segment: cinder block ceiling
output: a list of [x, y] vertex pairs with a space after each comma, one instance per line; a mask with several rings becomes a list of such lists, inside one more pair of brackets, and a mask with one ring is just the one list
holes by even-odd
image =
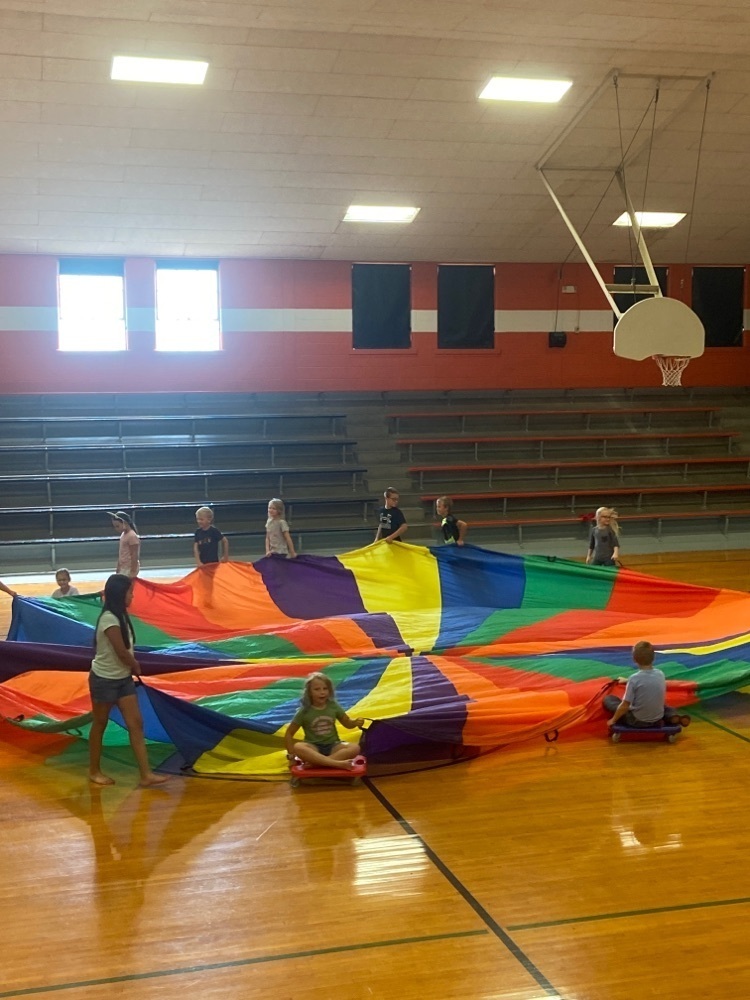
[[[655, 260], [742, 264], [750, 259], [750, 10], [747, 0], [613, 4], [595, 0], [117, 0], [0, 0], [0, 253], [276, 257], [361, 260], [558, 261], [569, 255], [571, 239], [541, 182], [535, 165], [548, 154], [549, 177], [598, 261], [629, 260], [628, 233], [611, 225], [625, 205], [612, 173], [628, 149], [626, 176], [636, 209], [688, 212], [678, 227], [649, 237]], [[111, 82], [108, 73], [113, 54], [205, 59], [210, 64], [204, 87]], [[489, 103], [476, 96], [493, 75], [566, 78], [574, 84], [558, 105]], [[421, 210], [414, 223], [398, 227], [342, 222], [349, 203], [415, 205]], [[714, 73], [706, 109], [704, 79]]]

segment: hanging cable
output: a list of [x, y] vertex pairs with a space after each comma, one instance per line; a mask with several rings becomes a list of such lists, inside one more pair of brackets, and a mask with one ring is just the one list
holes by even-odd
[[[616, 170], [612, 175], [596, 205], [581, 229], [581, 235], [585, 234], [592, 222], [603, 202], [616, 178]], [[651, 107], [651, 101], [644, 112], [633, 136], [624, 152], [621, 152], [621, 162], [627, 157], [638, 135], [648, 113]], [[566, 265], [577, 248], [575, 243], [573, 243], [561, 266]]]
[[703, 113], [697, 154], [695, 175], [694, 180], [687, 233], [684, 264], [687, 265], [694, 214], [701, 157], [706, 123], [708, 104], [711, 82], [711, 77], [706, 80], [706, 88]]
[[[627, 188], [625, 173], [625, 161], [626, 153], [624, 149], [622, 126], [621, 111], [619, 97], [619, 84], [618, 77], [614, 75], [613, 80], [614, 85], [621, 159], [618, 169], [621, 174], [623, 181], [623, 185]], [[632, 227], [628, 227], [628, 242], [631, 270], [631, 274], [634, 278], [635, 266], [635, 257], [632, 240]], [[640, 128], [640, 123], [636, 134], [637, 135]]]
[[558, 272], [557, 290], [556, 301], [556, 306], [553, 330], [558, 331], [558, 322], [560, 310], [560, 302], [564, 263], [560, 265]]
[[654, 142], [657, 113], [657, 109], [660, 93], [660, 83], [657, 81], [653, 102], [653, 114], [651, 132], [649, 143], [648, 152], [644, 182], [641, 211], [643, 215], [646, 210], [646, 201], [651, 159]]

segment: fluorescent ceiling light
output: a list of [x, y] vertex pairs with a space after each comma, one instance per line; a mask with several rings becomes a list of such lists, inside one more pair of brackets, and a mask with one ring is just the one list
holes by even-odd
[[167, 59], [123, 56], [113, 56], [111, 79], [116, 80], [161, 83], [196, 85], [203, 84], [208, 66], [207, 62], [188, 60]]
[[530, 102], [554, 103], [560, 100], [572, 85], [572, 81], [556, 80], [511, 78], [505, 77], [492, 77], [479, 95], [479, 99]]
[[[641, 228], [670, 228], [674, 226], [684, 218], [686, 213], [652, 212], [635, 212], [636, 220]], [[617, 218], [613, 224], [615, 226], [627, 227], [631, 225], [631, 221], [627, 211]]]
[[390, 223], [411, 223], [421, 209], [417, 207], [380, 206], [360, 205], [350, 205], [344, 217], [344, 221]]

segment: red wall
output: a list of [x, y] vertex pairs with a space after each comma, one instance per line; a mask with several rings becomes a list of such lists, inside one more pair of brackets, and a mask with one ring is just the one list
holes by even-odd
[[[278, 332], [224, 332], [224, 351], [208, 354], [168, 354], [155, 352], [152, 321], [129, 325], [129, 352], [114, 354], [74, 354], [58, 352], [55, 325], [57, 259], [51, 256], [0, 256], [0, 393], [119, 391], [222, 391], [471, 389], [608, 387], [660, 385], [661, 379], [655, 363], [626, 361], [612, 355], [612, 331], [576, 332], [567, 324], [568, 342], [564, 349], [548, 348], [547, 337], [552, 321], [536, 332], [497, 332], [493, 351], [437, 351], [435, 332], [412, 334], [412, 348], [402, 351], [353, 351], [350, 333], [321, 330]], [[226, 260], [220, 264], [222, 309], [343, 310], [351, 308], [350, 263], [332, 261]], [[503, 311], [563, 310], [607, 310], [607, 303], [586, 265], [566, 265], [561, 282], [558, 264], [499, 264], [496, 268], [496, 308]], [[684, 378], [685, 385], [747, 385], [750, 372], [750, 347], [711, 349], [692, 362]], [[154, 305], [154, 261], [140, 258], [126, 261], [126, 294], [129, 309], [150, 311]], [[417, 262], [412, 271], [412, 309], [436, 310], [437, 265]], [[690, 291], [690, 266], [670, 267], [670, 295], [683, 299]], [[14, 316], [24, 314], [22, 329], [10, 329]], [[574, 294], [560, 294], [560, 285], [576, 286]], [[37, 315], [46, 317], [37, 330], [32, 326]], [[610, 279], [612, 267], [602, 267], [602, 273]]]

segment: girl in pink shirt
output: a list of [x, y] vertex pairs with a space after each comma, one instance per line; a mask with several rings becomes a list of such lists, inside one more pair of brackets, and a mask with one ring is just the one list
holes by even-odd
[[120, 535], [117, 565], [115, 572], [133, 578], [137, 577], [140, 569], [139, 557], [140, 547], [140, 539], [137, 533], [135, 524], [131, 516], [121, 510], [116, 512], [108, 512], [112, 520], [112, 526]]

